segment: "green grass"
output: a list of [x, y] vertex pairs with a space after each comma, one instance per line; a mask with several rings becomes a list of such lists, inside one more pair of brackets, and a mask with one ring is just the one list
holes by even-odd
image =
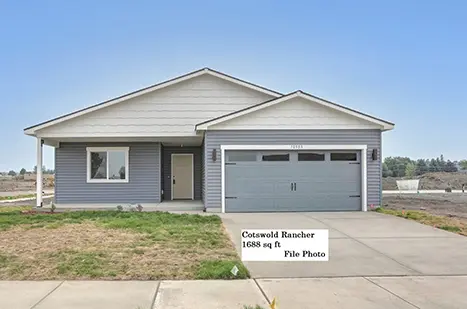
[[70, 277], [79, 277], [84, 276], [92, 278], [111, 277], [116, 275], [116, 271], [112, 269], [112, 265], [108, 261], [106, 254], [101, 252], [62, 252], [58, 253], [60, 261], [57, 266], [58, 274]]
[[4, 204], [2, 205], [0, 205], [0, 213], [19, 213], [22, 211], [31, 210], [32, 208], [32, 206], [4, 206]]
[[414, 210], [397, 210], [381, 208], [378, 208], [374, 211], [382, 213], [396, 216], [415, 221], [441, 229], [462, 235], [467, 236], [467, 222], [455, 217], [447, 217], [443, 216], [433, 215], [427, 212]]
[[445, 225], [441, 225], [439, 226], [438, 227], [438, 228], [448, 231], [452, 232], [457, 233], [461, 232], [461, 228], [460, 228], [456, 226]]
[[266, 309], [263, 307], [258, 305], [254, 306], [250, 306], [244, 305], [243, 309]]
[[[0, 249], [0, 280], [27, 279], [145, 279], [241, 279], [249, 277], [248, 271], [242, 263], [224, 230], [221, 219], [217, 216], [207, 216], [158, 212], [85, 211], [50, 214], [22, 214], [16, 206], [0, 212], [0, 235], [14, 228], [22, 229], [14, 233], [31, 233], [45, 235], [39, 239], [50, 242], [36, 252], [25, 253], [13, 259]], [[13, 248], [26, 246], [25, 239], [16, 244], [13, 239], [9, 245], [12, 252], [16, 252]], [[14, 261], [18, 262], [24, 271], [14, 277]], [[235, 264], [239, 269], [237, 276], [232, 275], [231, 270]], [[79, 236], [83, 234], [81, 227], [87, 229], [84, 240], [79, 240]], [[95, 229], [96, 237], [88, 234]], [[98, 244], [99, 237], [107, 237]], [[56, 235], [53, 241], [47, 235]], [[128, 237], [125, 243], [119, 240]], [[113, 234], [112, 230], [121, 232]], [[3, 273], [1, 266], [5, 266]], [[52, 241], [60, 243], [55, 245]]]
[[36, 196], [36, 194], [27, 194], [25, 195], [8, 196], [0, 196], [0, 200], [10, 200], [24, 198], [31, 198]]
[[[211, 261], [205, 261], [201, 262], [196, 274], [196, 279], [244, 279], [249, 277], [249, 273], [243, 264], [238, 262], [238, 260], [226, 260], [222, 261], [216, 260]], [[236, 276], [231, 272], [232, 268], [236, 265], [239, 270]]]

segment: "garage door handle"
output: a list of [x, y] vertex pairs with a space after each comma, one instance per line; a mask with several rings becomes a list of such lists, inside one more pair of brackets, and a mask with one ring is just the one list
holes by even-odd
[[351, 195], [348, 197], [362, 197], [359, 195]]
[[296, 191], [297, 191], [297, 184], [295, 181], [293, 184], [293, 190]]
[[291, 183], [291, 191], [293, 191], [294, 185], [293, 187], [293, 183]]

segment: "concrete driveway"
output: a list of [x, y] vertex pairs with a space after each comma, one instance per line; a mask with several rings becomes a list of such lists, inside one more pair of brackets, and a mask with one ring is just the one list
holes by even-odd
[[240, 255], [241, 229], [330, 229], [329, 262], [245, 262], [253, 278], [299, 278], [322, 277], [363, 277], [380, 276], [467, 275], [467, 237], [444, 231], [401, 218], [372, 212], [347, 212], [335, 213], [277, 213], [221, 214], [222, 220]]

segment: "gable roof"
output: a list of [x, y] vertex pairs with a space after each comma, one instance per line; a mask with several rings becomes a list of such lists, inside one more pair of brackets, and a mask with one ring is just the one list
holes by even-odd
[[200, 76], [207, 74], [239, 85], [257, 91], [276, 97], [281, 97], [283, 94], [279, 92], [254, 84], [206, 67], [186, 74], [163, 82], [146, 87], [100, 103], [69, 113], [35, 125], [28, 127], [24, 129], [25, 134], [32, 135], [38, 130], [66, 121], [85, 114], [93, 112], [98, 110], [148, 93]]
[[312, 95], [300, 90], [294, 92], [248, 107], [207, 121], [202, 122], [196, 125], [196, 130], [207, 130], [209, 126], [210, 126], [225, 122], [262, 109], [299, 97], [314, 103], [330, 108], [375, 124], [381, 126], [383, 130], [392, 130], [395, 124], [375, 117], [326, 100]]

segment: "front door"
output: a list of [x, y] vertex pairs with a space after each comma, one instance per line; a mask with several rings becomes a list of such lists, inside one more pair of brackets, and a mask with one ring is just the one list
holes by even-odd
[[172, 199], [193, 199], [193, 154], [172, 154], [172, 158], [171, 162], [172, 166]]

